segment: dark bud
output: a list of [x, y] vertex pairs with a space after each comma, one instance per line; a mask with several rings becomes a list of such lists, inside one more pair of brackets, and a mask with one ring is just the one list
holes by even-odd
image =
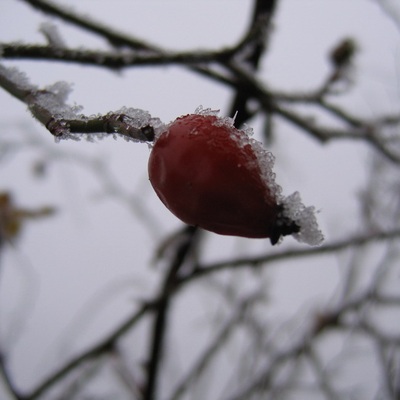
[[350, 64], [357, 49], [356, 43], [353, 39], [349, 38], [345, 38], [336, 45], [330, 53], [329, 58], [333, 65], [336, 69], [348, 66]]

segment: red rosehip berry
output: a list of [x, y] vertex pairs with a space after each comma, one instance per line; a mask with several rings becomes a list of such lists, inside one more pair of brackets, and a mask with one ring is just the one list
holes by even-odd
[[[150, 181], [159, 198], [172, 213], [184, 222], [220, 234], [256, 238], [270, 238], [272, 244], [277, 243], [281, 236], [293, 234], [300, 240], [317, 244], [322, 241], [322, 236], [316, 224], [313, 207], [305, 208], [301, 203], [297, 193], [288, 198], [289, 202], [281, 197], [281, 188], [275, 183], [273, 170], [274, 156], [262, 148], [261, 144], [248, 136], [246, 132], [236, 129], [231, 118], [219, 118], [216, 113], [206, 110], [180, 117], [168, 125], [165, 130], [157, 137], [150, 156], [148, 168]], [[311, 229], [313, 238], [309, 238]]]

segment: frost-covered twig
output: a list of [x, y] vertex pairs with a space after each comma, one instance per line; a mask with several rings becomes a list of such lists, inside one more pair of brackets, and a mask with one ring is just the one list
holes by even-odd
[[56, 48], [61, 49], [67, 46], [66, 45], [64, 41], [64, 40], [58, 30], [58, 27], [54, 24], [50, 22], [45, 22], [40, 25], [40, 31], [46, 38], [49, 46], [53, 48]]
[[63, 139], [71, 139], [79, 140], [81, 134], [96, 134], [96, 137], [101, 138], [105, 135], [111, 134], [113, 135], [117, 134], [122, 135], [125, 139], [143, 142], [152, 142], [156, 132], [162, 129], [163, 125], [161, 121], [157, 118], [152, 118], [148, 112], [143, 110], [124, 107], [119, 110], [102, 115], [86, 116], [81, 114], [75, 118], [68, 119], [58, 115], [52, 118], [47, 122], [46, 127], [56, 138]]
[[0, 86], [27, 105], [33, 116], [40, 122], [58, 139], [79, 138], [73, 135], [84, 133], [91, 134], [97, 133], [104, 134], [120, 134], [129, 139], [145, 142], [152, 141], [155, 133], [163, 128], [163, 124], [158, 118], [154, 118], [146, 111], [138, 109], [124, 107], [119, 110], [102, 115], [86, 116], [80, 113], [82, 107], [65, 103], [71, 89], [70, 85], [65, 82], [59, 82], [41, 89], [31, 84], [25, 74], [14, 67], [7, 68], [0, 64]]

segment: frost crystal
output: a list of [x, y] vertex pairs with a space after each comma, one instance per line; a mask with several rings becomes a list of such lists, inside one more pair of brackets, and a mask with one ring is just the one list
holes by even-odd
[[[155, 117], [151, 117], [150, 113], [147, 111], [139, 109], [124, 107], [110, 114], [120, 114], [124, 115], [123, 122], [129, 126], [135, 129], [140, 129], [150, 125], [153, 129], [155, 138], [158, 138], [161, 133], [165, 130], [165, 125], [160, 119]], [[125, 136], [125, 138], [130, 139]]]
[[114, 112], [117, 114], [123, 114], [131, 118], [132, 120], [132, 126], [135, 126], [136, 128], [140, 128], [144, 126], [148, 125], [151, 118], [151, 115], [147, 111], [130, 107], [122, 107], [122, 108]]
[[66, 47], [65, 43], [60, 34], [56, 25], [50, 22], [43, 22], [40, 26], [39, 31], [45, 36], [49, 43], [51, 47], [60, 48]]
[[37, 90], [37, 86], [33, 85], [29, 82], [29, 79], [25, 73], [19, 70], [15, 67], [9, 67], [7, 68], [0, 64], [0, 77], [7, 81], [11, 82], [13, 86], [14, 86], [20, 90], [27, 90], [25, 91], [33, 90]]
[[311, 245], [320, 245], [324, 239], [323, 235], [318, 226], [315, 215], [316, 212], [314, 207], [306, 207], [302, 204], [299, 192], [296, 192], [291, 195], [283, 199], [281, 203], [283, 207], [283, 216], [295, 222], [300, 228], [300, 232], [292, 234], [294, 238], [299, 241]]
[[55, 83], [44, 88], [44, 90], [38, 91], [36, 94], [36, 104], [41, 107], [45, 109], [52, 114], [54, 118], [59, 119], [72, 119], [79, 118], [78, 114], [82, 109], [84, 107], [75, 105], [73, 106], [67, 105], [65, 102], [68, 96], [72, 89], [70, 84], [64, 81], [60, 81]]
[[194, 113], [200, 115], [204, 115], [204, 116], [208, 115], [217, 116], [219, 115], [220, 110], [213, 110], [210, 108], [203, 108], [203, 106], [201, 105], [196, 108]]
[[273, 154], [269, 151], [265, 150], [261, 143], [254, 139], [249, 139], [249, 142], [252, 147], [253, 151], [257, 158], [258, 163], [261, 173], [263, 179], [270, 191], [271, 195], [273, 195], [278, 203], [280, 202], [282, 189], [275, 181], [276, 174], [273, 171], [273, 167], [275, 162], [275, 158]]
[[250, 126], [246, 124], [243, 124], [243, 126], [242, 131], [248, 136], [252, 136], [254, 133], [253, 128]]

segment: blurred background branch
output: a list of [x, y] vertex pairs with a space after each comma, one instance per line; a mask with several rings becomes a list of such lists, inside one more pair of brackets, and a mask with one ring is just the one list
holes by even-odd
[[[344, 35], [326, 50], [326, 67], [306, 89], [284, 88], [275, 83], [263, 64], [273, 60], [280, 8], [287, 4], [284, 0], [253, 0], [246, 24], [238, 39], [218, 48], [176, 50], [124, 31], [116, 23], [104, 23], [60, 3], [47, 0], [22, 0], [36, 12], [44, 13], [52, 22], [43, 23], [39, 29], [46, 43], [1, 40], [0, 88], [27, 106], [32, 115], [57, 139], [86, 139], [121, 136], [130, 141], [151, 144], [155, 134], [164, 128], [164, 121], [139, 108], [128, 107], [84, 116], [82, 107], [66, 102], [72, 87], [63, 81], [42, 87], [24, 71], [23, 61], [37, 64], [93, 67], [108, 74], [147, 69], [153, 73], [166, 66], [174, 66], [206, 83], [227, 88], [227, 115], [234, 117], [236, 127], [261, 123], [264, 141], [271, 146], [279, 139], [276, 123], [283, 123], [315, 140], [320, 152], [326, 152], [327, 143], [349, 141], [358, 149], [367, 148], [369, 156], [365, 163], [366, 181], [356, 194], [359, 218], [349, 231], [345, 222], [354, 216], [346, 213], [338, 223], [340, 236], [330, 237], [324, 245], [316, 248], [283, 247], [240, 252], [240, 243], [224, 255], [215, 236], [193, 227], [168, 225], [168, 235], [161, 230], [156, 210], [140, 186], [128, 191], [118, 180], [127, 167], [114, 170], [113, 165], [99, 155], [91, 157], [73, 147], [72, 153], [49, 146], [45, 134], [36, 140], [31, 128], [25, 129], [24, 138], [6, 137], [6, 124], [0, 137], [0, 163], [14, 158], [23, 151], [37, 156], [34, 174], [50, 179], [45, 171], [63, 162], [77, 166], [95, 182], [101, 197], [112, 200], [130, 211], [128, 226], [138, 223], [146, 234], [132, 233], [126, 225], [113, 230], [113, 222], [101, 216], [107, 239], [105, 243], [92, 242], [98, 253], [104, 248], [117, 252], [108, 268], [115, 269], [122, 260], [122, 244], [113, 242], [113, 236], [128, 238], [124, 245], [135, 249], [130, 253], [129, 268], [142, 269], [151, 276], [152, 285], [133, 284], [125, 317], [111, 323], [88, 344], [80, 345], [74, 354], [59, 359], [40, 376], [33, 372], [35, 384], [26, 385], [13, 364], [13, 353], [4, 339], [3, 326], [0, 338], [0, 372], [7, 397], [18, 400], [107, 398], [108, 393], [121, 393], [120, 398], [148, 400], [202, 398], [217, 399], [343, 399], [358, 398], [399, 400], [400, 396], [399, 266], [400, 206], [400, 115], [395, 107], [379, 107], [371, 113], [362, 112], [348, 102], [347, 97], [359, 83], [362, 48], [357, 37]], [[2, 272], [9, 262], [6, 256], [30, 221], [39, 224], [42, 217], [63, 213], [51, 203], [33, 207], [11, 191], [0, 187], [0, 257]], [[328, 270], [327, 264], [334, 264], [337, 271], [335, 290], [303, 307], [296, 304], [290, 315], [276, 311], [275, 279], [279, 272], [289, 267], [292, 287], [307, 292], [317, 269]], [[68, 45], [69, 38], [58, 28], [66, 25], [106, 42], [106, 47]], [[207, 310], [200, 324], [190, 331], [180, 319], [180, 306], [190, 316], [197, 301]], [[389, 1], [376, 1], [398, 26], [398, 17]], [[99, 387], [106, 380], [107, 388], [97, 397], [84, 391]], [[300, 279], [298, 270], [307, 271], [314, 264], [318, 268]], [[170, 94], [158, 93], [168, 103], [180, 92]], [[337, 189], [336, 205], [340, 206], [345, 193]], [[378, 378], [372, 390], [366, 372]], [[144, 263], [140, 257], [145, 250], [152, 253]], [[282, 293], [285, 298], [296, 298], [294, 291]], [[313, 165], [313, 175], [320, 176], [319, 165]], [[97, 88], [89, 87], [92, 97], [97, 97]], [[339, 184], [327, 176], [327, 186]], [[292, 150], [285, 142], [281, 154]], [[69, 293], [68, 301], [73, 301], [75, 293]], [[7, 302], [2, 302], [0, 308], [4, 312]], [[45, 245], [41, 253], [52, 251]], [[216, 252], [210, 251], [215, 241]]]

